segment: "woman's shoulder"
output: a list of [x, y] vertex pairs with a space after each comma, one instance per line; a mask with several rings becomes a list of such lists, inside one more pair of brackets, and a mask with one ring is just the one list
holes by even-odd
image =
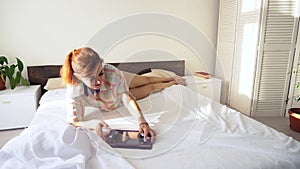
[[67, 85], [67, 92], [68, 92], [70, 96], [75, 97], [76, 97], [80, 96], [84, 94], [84, 84], [81, 82], [76, 85]]
[[123, 75], [120, 70], [116, 67], [110, 64], [104, 64], [104, 70], [106, 77], [106, 81], [107, 79], [110, 83], [111, 82], [115, 83], [120, 81], [120, 79], [123, 79]]
[[113, 72], [119, 71], [119, 69], [113, 65], [105, 63], [103, 65], [104, 70], [107, 71], [115, 71]]
[[104, 72], [107, 74], [109, 74], [113, 76], [120, 75], [121, 75], [121, 71], [116, 67], [114, 65], [108, 64], [104, 64], [103, 69], [104, 67]]

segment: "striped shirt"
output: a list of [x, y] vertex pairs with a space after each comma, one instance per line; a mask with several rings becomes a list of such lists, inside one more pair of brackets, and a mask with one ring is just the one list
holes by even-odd
[[117, 68], [112, 65], [107, 64], [103, 64], [104, 76], [104, 81], [102, 81], [101, 85], [99, 90], [89, 89], [85, 84], [81, 82], [77, 86], [69, 85], [67, 89], [68, 101], [69, 104], [67, 112], [67, 116], [68, 122], [72, 122], [75, 117], [80, 121], [84, 120], [84, 116], [85, 106], [98, 107], [102, 111], [110, 111], [116, 109], [121, 104], [122, 100], [122, 93], [129, 93], [129, 88], [123, 75]]

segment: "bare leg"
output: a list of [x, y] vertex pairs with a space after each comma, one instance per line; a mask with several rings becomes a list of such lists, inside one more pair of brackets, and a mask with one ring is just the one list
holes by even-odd
[[[130, 84], [129, 88], [134, 88], [150, 84], [163, 83], [174, 81], [175, 82], [175, 81], [174, 78], [167, 78], [153, 77], [149, 77], [147, 76], [135, 75]], [[175, 83], [173, 83], [175, 84], [177, 83]]]
[[143, 76], [123, 71], [123, 73], [126, 79], [127, 83], [129, 87], [130, 88], [134, 88], [142, 86], [149, 84], [159, 83], [163, 83], [173, 81], [175, 81], [175, 78], [171, 77], [169, 78], [153, 77], [147, 76]]
[[173, 85], [176, 84], [176, 81], [172, 80], [174, 81], [172, 81], [165, 83], [161, 83], [147, 84], [143, 86], [140, 86], [135, 88], [131, 88], [130, 91], [132, 94], [136, 99], [137, 100], [144, 98], [150, 95], [151, 93], [163, 90], [165, 88]]
[[132, 94], [137, 100], [146, 97], [152, 93], [158, 91], [160, 91], [167, 87], [177, 84], [187, 85], [186, 84], [185, 79], [182, 78], [178, 76], [174, 77], [165, 78], [157, 77], [143, 76], [123, 71], [123, 73], [126, 79], [129, 89]]

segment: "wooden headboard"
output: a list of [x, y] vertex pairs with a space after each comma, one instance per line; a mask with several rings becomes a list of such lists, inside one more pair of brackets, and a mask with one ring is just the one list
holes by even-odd
[[[144, 73], [148, 71], [149, 73], [150, 69], [162, 69], [174, 72], [175, 73], [180, 76], [184, 76], [185, 70], [185, 61], [183, 60], [177, 60], [173, 61], [162, 61], [140, 62], [135, 62], [113, 63], [108, 63], [116, 66], [120, 70], [138, 74]], [[61, 65], [44, 65], [40, 66], [29, 66], [27, 67], [28, 77], [29, 80], [32, 85], [41, 85], [42, 91], [43, 94], [45, 92], [44, 87], [46, 84], [48, 79], [51, 78], [60, 77], [60, 73]]]

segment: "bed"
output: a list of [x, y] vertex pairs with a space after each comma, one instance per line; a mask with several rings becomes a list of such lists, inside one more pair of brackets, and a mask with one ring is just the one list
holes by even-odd
[[[116, 129], [137, 129], [136, 121], [123, 106], [113, 111], [99, 114], [95, 108], [90, 107], [86, 108], [87, 113], [85, 122], [87, 127], [81, 128], [76, 128], [66, 123], [64, 119], [65, 115], [65, 87], [46, 91], [40, 100], [40, 105], [29, 127], [18, 136], [9, 141], [0, 151], [0, 168], [98, 168], [127, 168], [199, 168], [226, 168], [230, 169], [237, 168], [249, 169], [258, 168], [284, 168], [295, 169], [300, 168], [300, 143], [292, 138], [246, 116], [241, 113], [216, 102], [184, 86], [174, 85], [138, 101], [146, 119], [157, 134], [156, 142], [151, 150], [139, 150], [112, 148], [99, 138], [91, 128], [101, 119]], [[184, 60], [177, 61], [130, 63], [115, 64], [122, 70], [143, 73], [155, 68], [172, 71], [181, 76], [184, 76]], [[48, 78], [57, 77], [60, 66], [36, 66], [28, 67], [29, 77], [32, 83], [44, 86]]]

